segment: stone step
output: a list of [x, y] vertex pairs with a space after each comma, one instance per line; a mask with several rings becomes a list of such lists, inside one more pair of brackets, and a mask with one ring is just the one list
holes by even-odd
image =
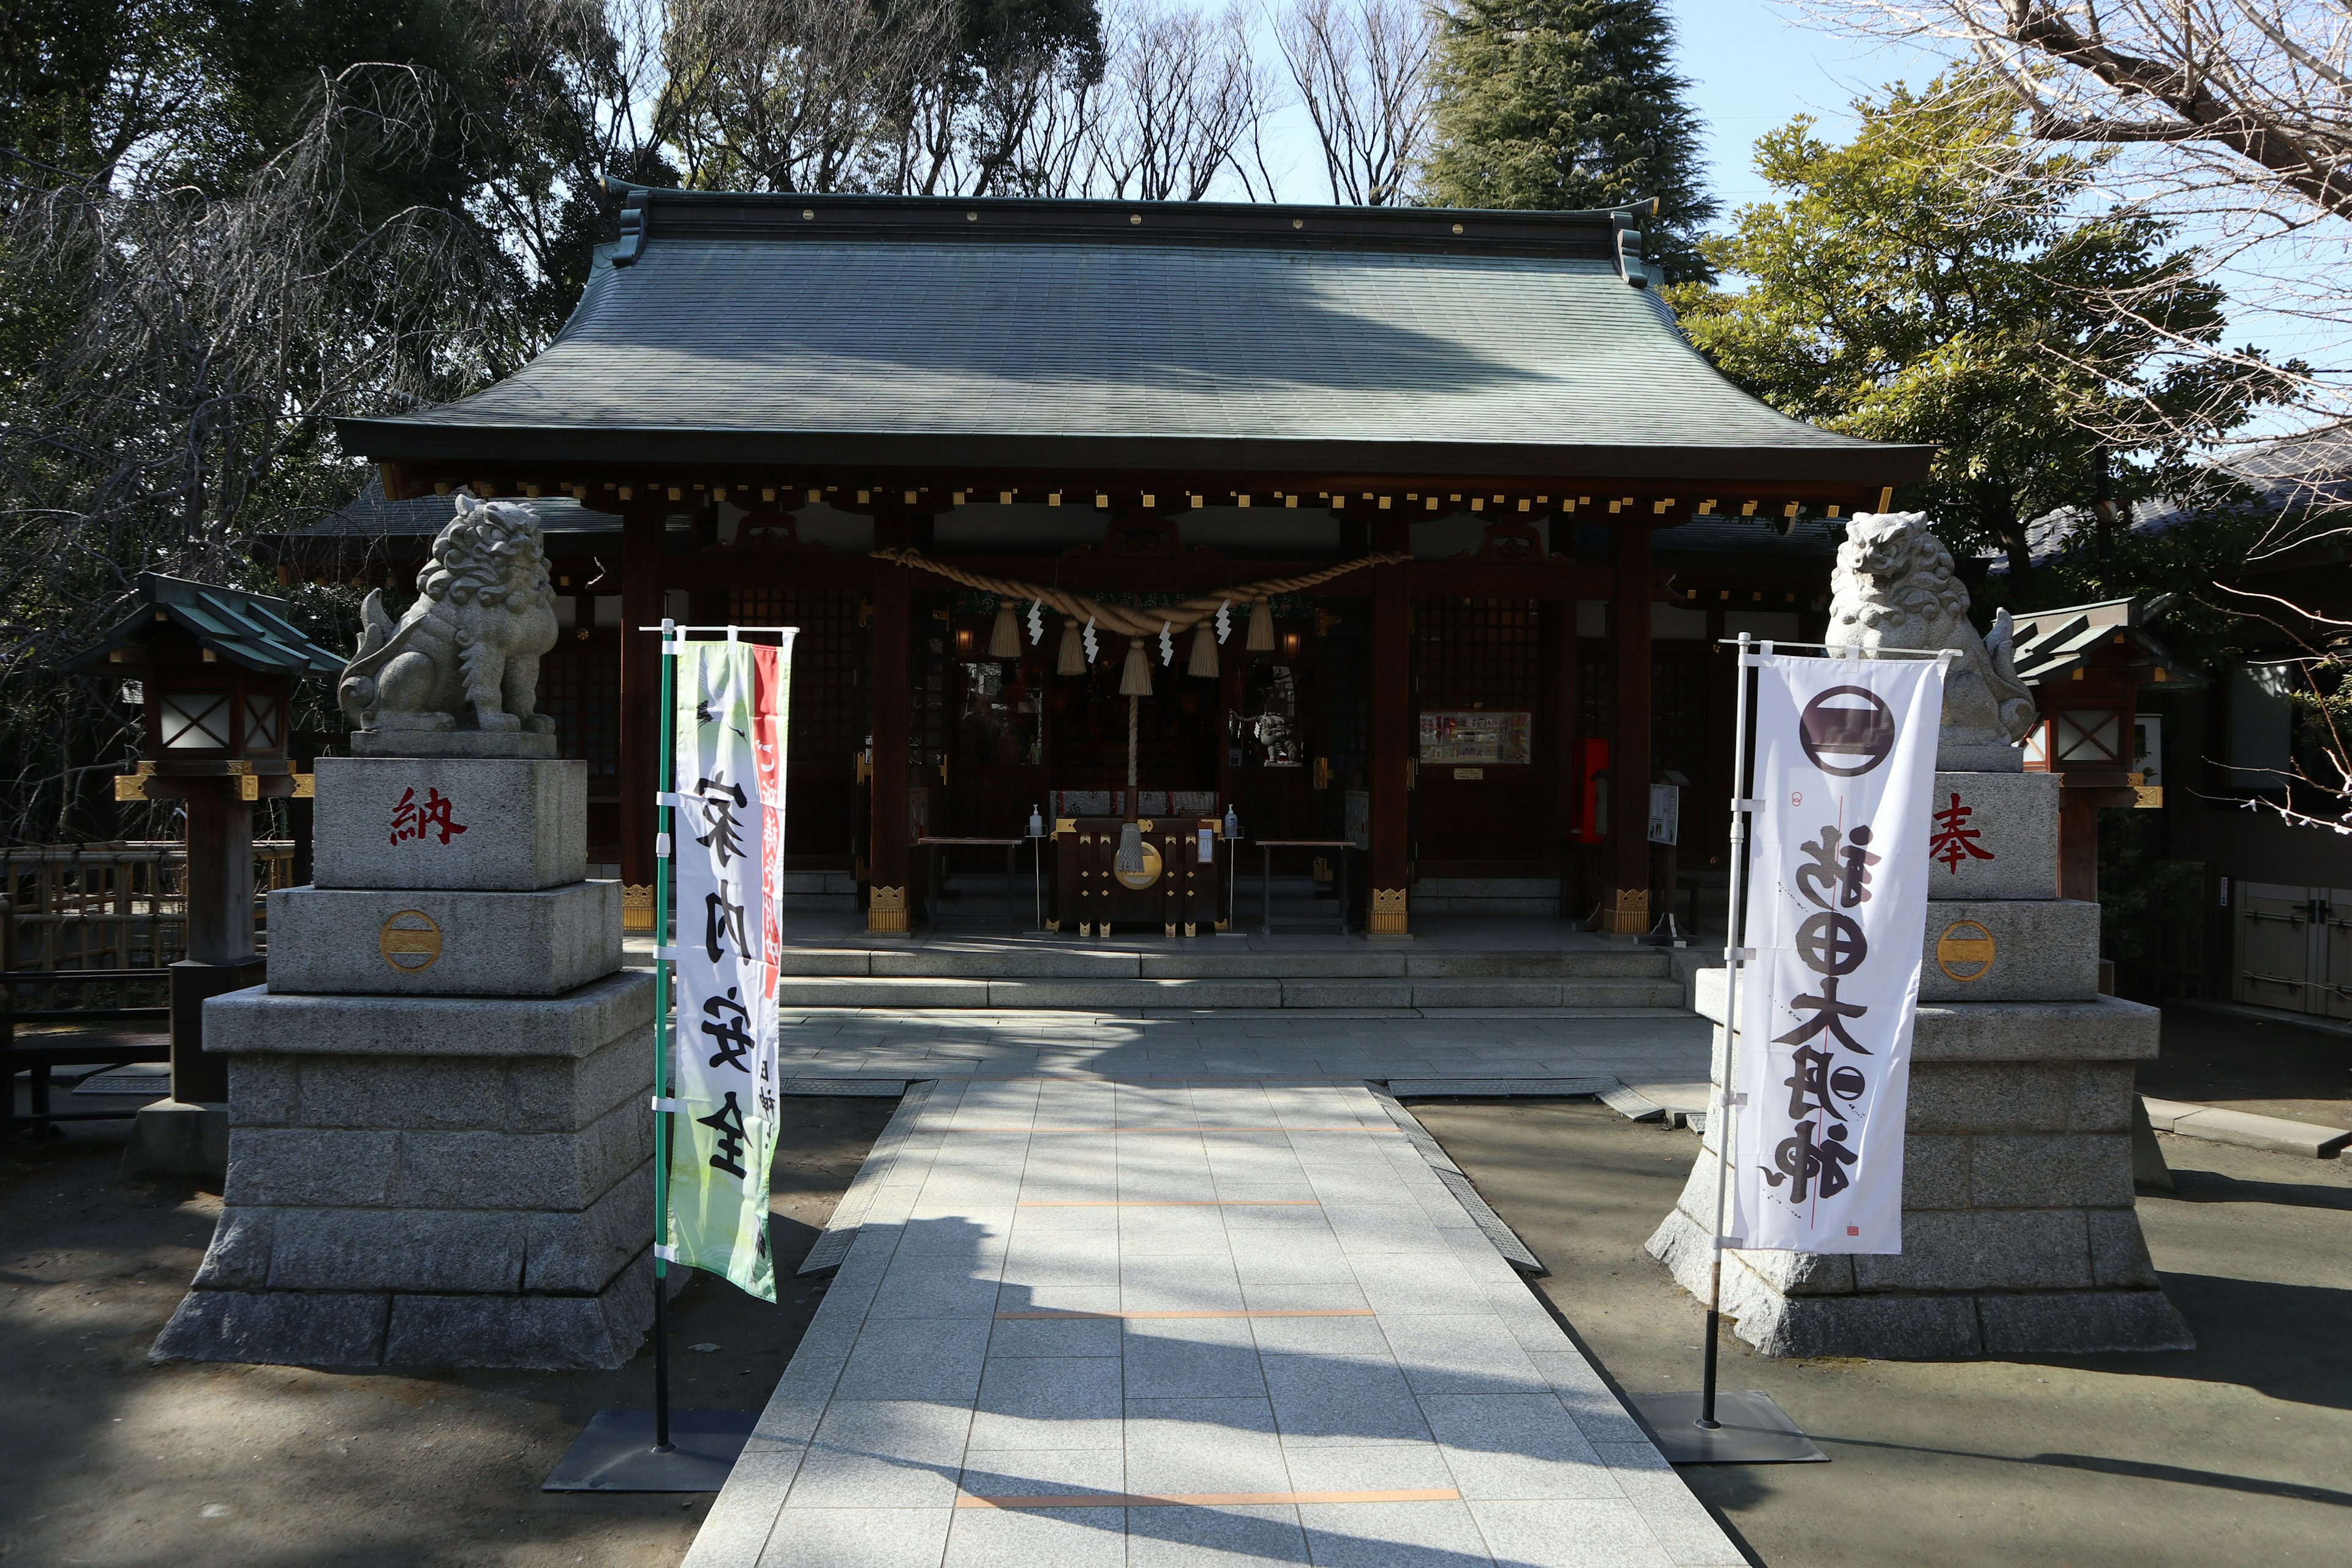
[[1452, 895], [1426, 896], [1416, 889], [1412, 898], [1411, 908], [1415, 914], [1506, 914], [1549, 916], [1558, 913], [1557, 896], [1526, 897]]
[[949, 940], [911, 950], [793, 948], [782, 953], [779, 969], [785, 977], [975, 980], [1236, 980], [1255, 979], [1598, 980], [1633, 979], [1664, 982], [1672, 974], [1669, 958], [1661, 951], [1634, 949], [1408, 952], [1346, 950], [1274, 952], [1160, 951], [1043, 945], [1001, 946]]
[[1681, 1008], [1683, 990], [1674, 982], [1635, 978], [1587, 980], [1484, 978], [1333, 978], [1328, 977], [1194, 978], [885, 977], [870, 976], [789, 976], [779, 984], [778, 1001], [782, 1007], [879, 1007], [899, 1009], [999, 1009], [1105, 1011], [1223, 1008], [1276, 1009], [1536, 1008], [1570, 1009]]

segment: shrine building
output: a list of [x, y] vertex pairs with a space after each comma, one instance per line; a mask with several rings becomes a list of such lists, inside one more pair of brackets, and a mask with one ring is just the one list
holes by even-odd
[[[1049, 837], [1056, 929], [1203, 931], [1249, 905], [1179, 892], [1179, 877], [1255, 875], [1269, 842], [1341, 890], [1355, 931], [1407, 933], [1418, 912], [1486, 907], [1649, 931], [1676, 889], [1720, 877], [1730, 781], [1732, 661], [1717, 637], [1820, 638], [1838, 521], [1924, 476], [1931, 451], [1843, 437], [1781, 416], [1732, 386], [1685, 342], [1638, 254], [1642, 208], [1574, 213], [632, 191], [570, 321], [536, 360], [461, 402], [339, 423], [344, 447], [376, 464], [382, 492], [281, 544], [288, 573], [387, 584], [402, 602], [455, 490], [530, 502], [547, 530], [564, 641], [544, 664], [541, 705], [592, 773], [592, 849], [650, 910], [658, 716], [659, 622], [796, 626], [787, 826], [792, 870], [828, 879], [882, 932], [921, 920], [931, 855], [987, 871], [1037, 816]], [[1110, 868], [1115, 829], [1141, 822], [1160, 890]], [[1651, 842], [1651, 784], [1686, 786], [1676, 846]]]

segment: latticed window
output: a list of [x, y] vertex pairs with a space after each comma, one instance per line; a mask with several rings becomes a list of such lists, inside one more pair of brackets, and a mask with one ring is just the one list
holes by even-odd
[[856, 593], [845, 589], [738, 589], [730, 594], [731, 619], [744, 626], [795, 626], [789, 715], [790, 746], [793, 757], [847, 757], [863, 747], [866, 732], [866, 707], [862, 689]]
[[1653, 662], [1653, 768], [1657, 771], [1676, 770], [1696, 782], [1708, 777], [1709, 684], [1714, 667], [1696, 659]]
[[1533, 710], [1538, 705], [1540, 679], [1538, 601], [1517, 599], [1423, 599], [1414, 605], [1414, 656], [1419, 680], [1418, 705], [1422, 710], [1474, 708]]
[[541, 666], [539, 708], [556, 721], [558, 743], [563, 756], [587, 760], [591, 780], [610, 786], [619, 774], [619, 651], [616, 633], [593, 633], [583, 639], [567, 631]]

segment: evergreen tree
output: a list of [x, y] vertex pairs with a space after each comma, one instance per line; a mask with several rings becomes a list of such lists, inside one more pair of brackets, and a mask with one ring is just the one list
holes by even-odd
[[1424, 198], [1436, 205], [1504, 209], [1592, 209], [1657, 197], [1658, 214], [1644, 223], [1646, 255], [1664, 267], [1669, 281], [1712, 280], [1708, 263], [1696, 248], [1696, 235], [1718, 210], [1703, 188], [1698, 117], [1683, 99], [1689, 83], [1672, 69], [1675, 31], [1661, 0], [1458, 0], [1443, 23], [1433, 77], [1435, 142], [1424, 173]]

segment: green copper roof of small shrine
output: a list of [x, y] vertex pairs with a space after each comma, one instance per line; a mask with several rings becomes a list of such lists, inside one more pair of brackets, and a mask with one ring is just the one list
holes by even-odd
[[457, 403], [341, 424], [346, 447], [381, 461], [897, 465], [1539, 476], [1894, 484], [1922, 475], [1931, 449], [1851, 438], [1780, 415], [1723, 379], [1683, 338], [1655, 289], [1630, 284], [1616, 257], [1624, 215], [846, 196], [760, 196], [633, 190], [620, 243], [603, 251], [572, 319], [542, 353], [510, 377]]
[[286, 600], [219, 585], [146, 573], [139, 578], [139, 605], [93, 644], [62, 661], [63, 669], [75, 670], [102, 666], [113, 649], [150, 638], [158, 624], [178, 627], [221, 658], [254, 671], [296, 677], [305, 674], [341, 674], [348, 658], [315, 643], [288, 617]]

